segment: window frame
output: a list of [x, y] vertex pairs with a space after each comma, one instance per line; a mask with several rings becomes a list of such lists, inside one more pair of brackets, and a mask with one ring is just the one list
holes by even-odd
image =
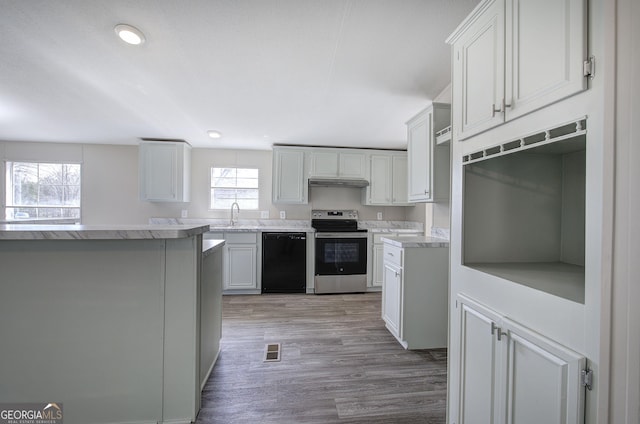
[[227, 188], [231, 189], [244, 188], [242, 187], [213, 187], [213, 169], [249, 169], [257, 171], [257, 176], [256, 180], [257, 184], [256, 187], [245, 187], [251, 189], [255, 189], [257, 194], [256, 198], [257, 204], [255, 208], [250, 208], [242, 204], [241, 199], [235, 198], [235, 200], [239, 205], [242, 210], [256, 211], [260, 210], [260, 186], [261, 182], [260, 181], [261, 169], [257, 166], [249, 166], [235, 165], [231, 166], [221, 165], [210, 165], [209, 170], [208, 204], [208, 211], [225, 211], [230, 209], [228, 208], [215, 208], [212, 202], [212, 190], [215, 188]]
[[[3, 192], [2, 200], [3, 220], [8, 222], [33, 221], [64, 221], [73, 220], [80, 222], [82, 218], [82, 200], [83, 164], [81, 161], [49, 160], [34, 160], [4, 159], [2, 163], [2, 188]], [[79, 202], [78, 206], [60, 205], [46, 205], [37, 203], [33, 205], [23, 205], [14, 203], [13, 165], [9, 164], [36, 164], [38, 168], [42, 165], [75, 165], [79, 166], [79, 171], [78, 198]], [[19, 209], [17, 208], [46, 209], [78, 209], [78, 217], [41, 217], [15, 218], [17, 217], [8, 218], [8, 209]], [[42, 186], [40, 176], [38, 171], [37, 187]], [[61, 187], [72, 185], [62, 183]]]

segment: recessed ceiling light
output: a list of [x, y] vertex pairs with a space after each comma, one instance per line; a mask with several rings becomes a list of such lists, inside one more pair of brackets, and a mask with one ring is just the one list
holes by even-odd
[[128, 44], [137, 45], [144, 44], [145, 40], [144, 34], [138, 29], [130, 25], [124, 24], [119, 24], [114, 27], [114, 30], [118, 37]]
[[217, 139], [222, 137], [222, 135], [219, 131], [213, 130], [209, 130], [207, 133], [209, 137], [213, 139]]

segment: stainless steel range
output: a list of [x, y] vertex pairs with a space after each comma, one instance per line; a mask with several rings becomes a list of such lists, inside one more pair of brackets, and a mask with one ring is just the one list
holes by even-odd
[[316, 231], [315, 236], [315, 294], [366, 292], [367, 232], [363, 229], [358, 229], [358, 215], [356, 210], [313, 210], [311, 224]]

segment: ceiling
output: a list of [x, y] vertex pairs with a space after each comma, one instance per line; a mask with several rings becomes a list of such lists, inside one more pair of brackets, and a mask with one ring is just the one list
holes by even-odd
[[[26, 0], [2, 2], [0, 17], [0, 140], [124, 144], [136, 144], [140, 138], [185, 139], [195, 147], [253, 149], [269, 149], [274, 144], [392, 148], [406, 148], [405, 122], [442, 91], [450, 81], [450, 49], [443, 41], [475, 6], [478, 0]], [[115, 36], [114, 25], [128, 23], [143, 31], [147, 41], [139, 46], [127, 45]], [[219, 130], [223, 138], [211, 140], [206, 130]]]

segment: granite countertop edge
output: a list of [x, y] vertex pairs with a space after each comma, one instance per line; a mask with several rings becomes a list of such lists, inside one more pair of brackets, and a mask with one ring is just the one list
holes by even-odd
[[382, 241], [396, 247], [403, 248], [421, 248], [425, 247], [434, 248], [449, 248], [449, 240], [441, 238], [426, 236], [418, 236], [416, 237], [382, 237]]
[[203, 240], [203, 244], [202, 251], [203, 257], [209, 256], [211, 254], [219, 250], [225, 245], [225, 241], [223, 240], [211, 239], [205, 239], [207, 240]]
[[192, 237], [209, 231], [209, 225], [52, 225], [6, 224], [0, 226], [0, 240], [128, 240], [151, 239], [175, 239]]

